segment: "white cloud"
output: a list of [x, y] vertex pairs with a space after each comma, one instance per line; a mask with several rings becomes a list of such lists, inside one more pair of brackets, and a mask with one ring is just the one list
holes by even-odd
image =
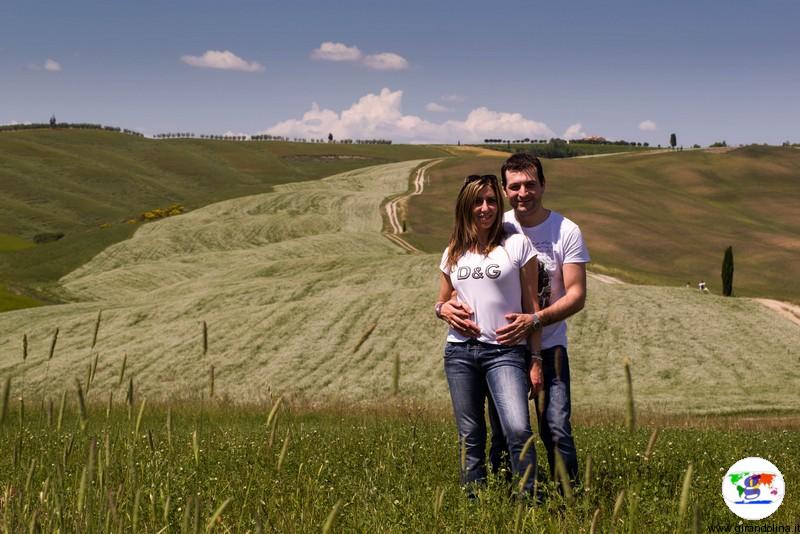
[[653, 131], [657, 130], [657, 126], [655, 122], [651, 120], [645, 120], [639, 124], [639, 129], [643, 131]]
[[264, 70], [264, 66], [256, 62], [249, 62], [236, 55], [228, 50], [224, 51], [208, 50], [201, 56], [197, 56], [185, 55], [180, 58], [182, 62], [194, 67], [221, 69], [224, 70], [234, 70], [248, 72], [256, 72]]
[[361, 51], [355, 46], [350, 47], [342, 43], [327, 42], [323, 42], [320, 47], [312, 51], [311, 58], [316, 60], [335, 61], [359, 61], [362, 56]]
[[56, 61], [50, 58], [49, 58], [42, 64], [29, 64], [27, 68], [34, 71], [46, 70], [52, 72], [60, 72], [62, 69], [61, 65]]
[[50, 58], [49, 58], [45, 61], [44, 65], [44, 69], [48, 71], [55, 72], [60, 72], [62, 69], [61, 65], [56, 61]]
[[441, 97], [441, 100], [445, 102], [454, 103], [459, 103], [464, 101], [465, 97], [461, 95], [457, 94], [446, 94]]
[[582, 123], [576, 123], [569, 126], [566, 130], [562, 136], [562, 138], [567, 140], [576, 139], [581, 139], [589, 136], [583, 130]]
[[408, 68], [409, 64], [407, 60], [398, 54], [388, 52], [365, 56], [363, 63], [369, 68], [377, 70], [403, 70]]
[[431, 112], [440, 113], [446, 113], [451, 112], [454, 110], [434, 102], [426, 104], [426, 110]]
[[242, 132], [237, 133], [230, 130], [229, 130], [222, 135], [225, 137], [244, 137], [248, 139], [250, 138], [250, 135]]
[[357, 46], [351, 46], [341, 43], [327, 41], [322, 43], [319, 47], [313, 50], [310, 57], [315, 60], [342, 62], [359, 62], [369, 68], [377, 70], [404, 70], [408, 68], [409, 64], [407, 60], [401, 56], [395, 53], [389, 52], [374, 54], [364, 56], [361, 51]]
[[428, 121], [413, 115], [404, 115], [401, 108], [403, 92], [384, 88], [377, 94], [368, 94], [362, 97], [349, 108], [339, 112], [320, 108], [316, 103], [299, 119], [292, 119], [278, 123], [261, 133], [290, 137], [323, 138], [332, 132], [336, 139], [360, 139], [381, 138], [410, 143], [454, 143], [459, 140], [463, 142], [479, 142], [486, 138], [498, 138], [551, 137], [555, 134], [544, 123], [525, 118], [520, 114], [493, 111], [483, 107], [472, 110], [464, 120], [449, 120], [439, 123]]

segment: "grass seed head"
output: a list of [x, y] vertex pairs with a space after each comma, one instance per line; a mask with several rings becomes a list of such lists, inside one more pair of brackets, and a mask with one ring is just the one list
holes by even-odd
[[658, 435], [658, 428], [654, 428], [650, 436], [644, 455], [644, 460], [648, 462], [652, 455]]
[[56, 328], [53, 335], [49, 352], [48, 361], [52, 359], [53, 358], [57, 342], [59, 332], [59, 328]]
[[220, 504], [220, 505], [212, 515], [207, 522], [206, 527], [206, 532], [208, 533], [212, 531], [214, 527], [221, 518], [223, 512], [233, 499], [228, 497], [227, 499]]
[[593, 461], [591, 453], [587, 453], [585, 461], [585, 469], [583, 481], [583, 487], [584, 491], [590, 491], [592, 486], [591, 486], [593, 463]]
[[142, 400], [139, 411], [137, 417], [135, 427], [135, 433], [138, 437], [139, 432], [140, 432], [142, 420], [145, 408], [146, 402], [146, 398]]
[[6, 377], [3, 388], [2, 397], [0, 397], [0, 425], [4, 422], [7, 416], [8, 412], [8, 407], [10, 399], [11, 380], [10, 377]]
[[94, 329], [92, 342], [91, 347], [92, 350], [96, 346], [99, 329], [101, 320], [102, 313], [101, 309], [98, 313]]
[[627, 408], [627, 427], [630, 432], [634, 431], [636, 426], [634, 401], [634, 397], [630, 364], [631, 363], [629, 358], [625, 356], [624, 363], [624, 367], [626, 380]]
[[289, 429], [284, 440], [278, 459], [276, 467], [277, 471], [281, 471], [282, 467], [288, 452], [290, 440], [291, 433], [291, 429]]
[[338, 515], [340, 509], [343, 503], [343, 502], [340, 498], [333, 507], [329, 513], [323, 526], [322, 533], [325, 534], [329, 534], [331, 531]]
[[688, 509], [691, 486], [691, 480], [693, 472], [693, 464], [690, 462], [683, 478], [682, 486], [679, 503], [678, 518], [679, 529], [683, 527], [683, 523]]
[[76, 379], [76, 387], [79, 406], [80, 415], [81, 419], [81, 427], [85, 428], [88, 417], [87, 409], [85, 401], [84, 394], [80, 381]]
[[599, 522], [601, 515], [601, 508], [598, 507], [595, 511], [592, 518], [590, 529], [590, 534], [596, 534], [598, 530]]
[[122, 385], [124, 378], [126, 368], [127, 358], [127, 353], [124, 353], [123, 360], [121, 365], [119, 377], [118, 382], [118, 387]]
[[192, 432], [192, 445], [195, 463], [195, 465], [199, 465], [200, 454], [198, 438], [197, 432], [196, 430]]

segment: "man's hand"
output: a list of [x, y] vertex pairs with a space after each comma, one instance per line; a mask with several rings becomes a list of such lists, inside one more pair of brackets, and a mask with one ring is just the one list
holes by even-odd
[[533, 324], [533, 319], [532, 314], [518, 313], [510, 313], [505, 315], [506, 320], [510, 323], [496, 330], [496, 338], [499, 343], [505, 345], [515, 345], [525, 340], [526, 336], [529, 334]]
[[536, 397], [542, 389], [544, 383], [542, 367], [542, 362], [539, 360], [534, 360], [529, 371], [529, 375], [531, 386], [529, 398], [533, 401]]
[[452, 298], [443, 304], [440, 311], [441, 317], [454, 329], [464, 336], [470, 338], [476, 338], [480, 336], [480, 330], [477, 324], [471, 319], [473, 312], [467, 304]]

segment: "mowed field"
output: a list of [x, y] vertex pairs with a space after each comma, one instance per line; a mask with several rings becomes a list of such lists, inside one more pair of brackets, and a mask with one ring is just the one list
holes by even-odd
[[[593, 261], [590, 269], [632, 282], [670, 286], [695, 285], [704, 278], [714, 293], [720, 294], [722, 257], [726, 247], [733, 246], [735, 267], [734, 294], [800, 302], [800, 197], [800, 151], [790, 148], [752, 146], [728, 151], [689, 151], [655, 154], [628, 154], [598, 158], [546, 160], [544, 164], [547, 180], [546, 205], [560, 211], [580, 225], [589, 246]], [[455, 159], [433, 168], [424, 195], [414, 197], [409, 204], [408, 240], [417, 247], [431, 252], [443, 248], [452, 225], [452, 206], [464, 176], [477, 172], [499, 174], [502, 158]]]
[[[111, 390], [122, 396], [118, 378], [124, 355], [137, 392], [152, 399], [195, 398], [208, 391], [210, 368], [214, 366], [216, 393], [237, 401], [257, 402], [285, 392], [302, 401], [380, 403], [392, 393], [395, 361], [400, 362], [399, 395], [447, 408], [448, 394], [441, 362], [445, 328], [432, 315], [440, 253], [408, 255], [382, 236], [381, 204], [386, 198], [407, 190], [414, 170], [426, 161], [420, 160], [360, 169], [320, 180], [278, 185], [273, 192], [225, 201], [140, 227], [132, 238], [112, 246], [60, 281], [74, 303], [8, 312], [0, 315], [0, 376], [12, 377], [17, 392], [23, 385], [29, 396], [55, 395], [85, 378], [96, 354], [98, 363], [89, 398], [103, 401]], [[626, 402], [622, 358], [631, 359], [638, 408], [661, 413], [725, 413], [797, 410], [800, 406], [799, 388], [800, 328], [750, 300], [716, 297], [681, 288], [602, 284], [590, 280], [587, 308], [570, 321], [572, 374], [577, 409], [589, 412], [622, 413]], [[95, 351], [91, 349], [97, 314], [103, 311]], [[202, 321], [208, 324], [208, 353], [203, 355]], [[47, 360], [56, 327], [59, 331], [54, 357]], [[28, 338], [28, 359], [22, 362], [22, 335]]]
[[[317, 179], [352, 169], [383, 163], [445, 155], [442, 149], [424, 146], [354, 145], [273, 142], [237, 142], [182, 139], [157, 141], [111, 132], [84, 130], [37, 130], [0, 133], [0, 240], [0, 311], [32, 305], [37, 301], [61, 301], [56, 283], [58, 279], [88, 261], [107, 246], [130, 237], [139, 225], [126, 222], [139, 219], [144, 212], [176, 203], [190, 210], [222, 200], [271, 191], [275, 184]], [[62, 240], [33, 247], [33, 236], [45, 232], [66, 234]]]

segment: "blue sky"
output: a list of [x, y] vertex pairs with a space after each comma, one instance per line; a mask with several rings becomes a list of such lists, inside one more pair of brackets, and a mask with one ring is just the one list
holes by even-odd
[[171, 131], [203, 133], [268, 133], [316, 138], [332, 130], [337, 137], [388, 137], [398, 142], [470, 142], [489, 137], [538, 137], [597, 135], [666, 144], [673, 131], [681, 144], [800, 142], [800, 60], [797, 37], [800, 3], [793, 1], [733, 2], [501, 2], [406, 2], [106, 1], [27, 1], [0, 2], [0, 123], [46, 121], [53, 112], [60, 121], [102, 123], [135, 129], [148, 134]]

